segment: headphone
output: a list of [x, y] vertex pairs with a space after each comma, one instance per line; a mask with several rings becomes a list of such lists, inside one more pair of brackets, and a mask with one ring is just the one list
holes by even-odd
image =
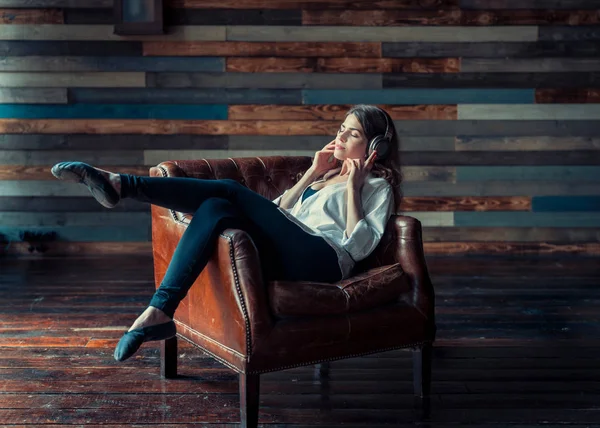
[[373, 151], [377, 151], [376, 161], [380, 161], [385, 159], [388, 155], [390, 150], [391, 145], [392, 131], [389, 126], [387, 115], [383, 110], [377, 107], [379, 111], [383, 116], [385, 120], [386, 124], [386, 129], [385, 134], [379, 134], [372, 138], [368, 146], [367, 157], [371, 155]]

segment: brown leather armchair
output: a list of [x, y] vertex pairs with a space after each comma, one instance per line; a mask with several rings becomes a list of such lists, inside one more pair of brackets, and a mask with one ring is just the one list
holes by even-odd
[[[334, 284], [282, 281], [264, 282], [260, 268], [259, 255], [250, 236], [242, 230], [227, 229], [220, 236], [214, 254], [175, 313], [178, 337], [187, 340], [235, 371], [239, 373], [241, 427], [256, 427], [258, 422], [259, 394], [259, 378], [262, 373], [408, 347], [413, 351], [415, 396], [427, 399], [430, 389], [431, 347], [435, 337], [434, 292], [424, 259], [420, 222], [410, 216], [392, 215], [381, 243], [369, 257], [356, 265], [355, 276]], [[151, 176], [170, 176], [215, 179], [227, 178], [236, 180], [271, 200], [296, 183], [298, 173], [306, 171], [311, 163], [311, 157], [269, 157], [163, 162], [149, 171]], [[156, 287], [160, 284], [176, 247], [192, 216], [152, 205], [152, 236]], [[161, 374], [168, 378], [176, 376], [177, 337], [161, 343]]]

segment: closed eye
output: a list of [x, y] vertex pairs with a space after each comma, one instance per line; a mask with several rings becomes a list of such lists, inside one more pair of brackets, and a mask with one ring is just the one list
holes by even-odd
[[[338, 133], [343, 132], [344, 128], [343, 130], [344, 126], [342, 125], [341, 125], [339, 130]], [[351, 136], [355, 138], [359, 138], [360, 136], [361, 135], [351, 134]]]

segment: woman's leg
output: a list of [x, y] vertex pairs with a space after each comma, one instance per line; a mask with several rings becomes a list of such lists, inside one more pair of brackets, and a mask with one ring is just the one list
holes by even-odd
[[194, 213], [204, 201], [210, 198], [220, 198], [229, 200], [235, 203], [242, 197], [247, 205], [257, 199], [266, 199], [232, 179], [204, 179], [181, 177], [150, 177], [121, 174], [121, 187], [120, 192], [122, 198], [129, 198], [185, 213]]
[[[226, 199], [233, 204], [242, 217], [247, 218], [255, 227], [254, 236], [260, 235], [277, 237], [280, 232], [277, 228], [285, 219], [284, 225], [291, 223], [273, 202], [235, 181], [228, 179], [212, 180], [178, 177], [149, 177], [115, 173], [98, 169], [79, 162], [65, 162], [53, 166], [53, 174], [59, 178], [81, 182], [89, 187], [96, 199], [110, 207], [117, 203], [119, 198], [129, 198], [186, 213], [195, 213], [204, 202], [212, 198]], [[290, 238], [291, 242], [300, 242], [307, 239], [307, 234], [294, 224], [295, 229]], [[295, 262], [305, 256], [304, 250], [300, 246]], [[296, 272], [288, 266], [281, 269], [289, 273]], [[114, 198], [104, 197], [109, 193], [116, 193]], [[279, 245], [278, 252], [286, 248]], [[295, 248], [290, 246], [288, 252]]]
[[149, 306], [159, 309], [171, 319], [177, 307], [207, 263], [214, 250], [219, 234], [227, 228], [241, 228], [249, 233], [258, 249], [264, 273], [266, 279], [310, 280], [328, 282], [334, 282], [342, 277], [337, 261], [337, 254], [322, 238], [310, 235], [288, 219], [271, 203], [271, 208], [264, 209], [256, 208], [258, 223], [248, 218], [230, 201], [219, 198], [209, 198], [198, 208], [177, 246], [166, 273]]
[[188, 290], [207, 263], [213, 252], [219, 234], [227, 228], [242, 228], [244, 223], [232, 204], [225, 199], [217, 198], [212, 198], [205, 201], [196, 211], [190, 223], [183, 234], [176, 248], [160, 286], [156, 291], [150, 303], [151, 306], [159, 309], [172, 318], [179, 303], [185, 296]]
[[212, 197], [224, 198], [235, 202], [239, 193], [243, 193], [247, 201], [258, 198], [266, 199], [233, 180], [226, 179], [220, 180], [212, 180], [178, 177], [150, 177], [120, 174], [96, 168], [88, 164], [80, 162], [60, 162], [51, 169], [53, 176], [63, 180], [76, 182], [86, 185], [98, 202], [109, 208], [114, 207], [121, 198], [130, 198], [182, 212], [191, 213], [195, 212], [203, 201]]
[[[154, 337], [147, 340], [159, 340], [173, 334], [174, 328], [172, 318], [176, 309], [213, 253], [218, 236], [226, 228], [241, 228], [249, 233], [258, 249], [266, 279], [302, 279], [332, 282], [340, 279], [341, 275], [337, 261], [337, 254], [323, 239], [308, 234], [292, 222], [269, 201], [267, 211], [258, 224], [244, 216], [231, 201], [219, 198], [209, 198], [201, 204], [180, 240], [160, 286], [152, 298], [149, 306], [119, 342], [115, 351], [115, 357], [119, 362], [130, 357], [147, 338], [146, 334], [140, 332], [150, 329], [149, 335]], [[264, 221], [274, 221], [275, 223], [268, 225]]]
[[[213, 250], [216, 238], [222, 230], [231, 227], [242, 228], [249, 232], [258, 249], [267, 279], [307, 280], [329, 282], [338, 281], [341, 276], [337, 261], [337, 254], [322, 238], [310, 235], [290, 220], [269, 200], [233, 180], [206, 180], [186, 178], [159, 178], [122, 175], [94, 168], [86, 164], [66, 162], [55, 165], [51, 172], [58, 178], [85, 184], [100, 203], [110, 208], [122, 197], [128, 197], [174, 210], [195, 214], [177, 247], [166, 274], [149, 307], [136, 321], [130, 330], [162, 323], [171, 318], [177, 306], [206, 264]], [[137, 332], [123, 338], [122, 351], [130, 352], [132, 346], [140, 346], [141, 335]]]
[[[241, 218], [246, 220], [246, 227], [257, 245], [261, 256], [274, 261], [270, 264], [271, 270], [266, 274], [272, 278], [278, 277], [292, 280], [299, 279], [330, 282], [338, 281], [341, 276], [337, 263], [337, 254], [322, 238], [310, 235], [286, 217], [273, 202], [235, 181], [227, 179], [217, 180], [209, 180], [190, 178], [160, 178], [132, 176], [122, 175], [122, 197], [127, 197], [183, 212], [195, 213], [194, 218], [199, 217], [206, 220], [207, 216], [216, 216], [206, 207], [202, 207], [204, 203], [212, 198], [226, 199], [235, 207], [235, 211]], [[324, 248], [324, 252], [317, 252], [323, 258], [316, 258], [308, 268], [302, 263], [305, 259], [314, 257], [307, 253], [307, 248], [315, 245]], [[331, 254], [335, 254], [335, 266], [337, 270], [333, 275], [327, 274], [328, 270], [315, 265], [322, 260], [331, 260]], [[260, 247], [259, 242], [269, 243]]]

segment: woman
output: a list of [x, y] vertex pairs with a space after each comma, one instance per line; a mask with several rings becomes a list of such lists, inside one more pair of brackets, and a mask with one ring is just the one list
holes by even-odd
[[114, 356], [118, 362], [130, 358], [144, 342], [172, 338], [176, 332], [173, 316], [177, 307], [208, 261], [220, 232], [227, 228], [240, 228], [250, 234], [264, 262], [263, 271], [266, 279], [304, 280], [333, 283], [350, 276], [354, 263], [368, 256], [377, 247], [399, 194], [400, 176], [398, 172], [398, 138], [393, 122], [386, 112], [376, 106], [358, 105], [348, 111], [335, 139], [315, 154], [312, 165], [293, 186], [272, 202], [233, 180], [208, 180], [172, 177], [143, 177], [104, 171], [80, 162], [62, 162], [52, 168], [53, 175], [60, 179], [83, 183], [103, 206], [112, 208], [123, 198], [131, 198], [177, 211], [194, 214], [175, 251], [164, 278], [145, 311], [139, 316], [117, 345]]

